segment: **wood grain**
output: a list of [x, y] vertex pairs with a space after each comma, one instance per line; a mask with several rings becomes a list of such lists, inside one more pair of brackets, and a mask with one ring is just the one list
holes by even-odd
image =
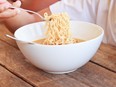
[[3, 42], [4, 41], [9, 44], [17, 48], [18, 48], [15, 41], [5, 36], [5, 34], [13, 35], [6, 27], [4, 24], [0, 23], [0, 38]]
[[44, 87], [93, 87], [115, 87], [116, 85], [116, 73], [109, 71], [108, 70], [90, 62], [81, 68], [74, 72], [67, 75], [68, 74], [61, 75], [57, 75], [49, 74], [37, 68], [31, 64], [25, 61], [25, 58], [19, 50], [5, 43], [0, 41], [0, 64], [1, 64], [7, 68], [9, 70], [18, 76], [22, 79], [23, 79], [31, 84], [35, 86]]
[[89, 63], [79, 69], [77, 72], [69, 73], [68, 75], [75, 79], [79, 81], [81, 81], [86, 84], [87, 84], [91, 87], [116, 87], [116, 73], [110, 71], [97, 65], [92, 63]]
[[7, 70], [3, 68], [5, 67], [0, 66], [0, 87], [32, 87], [32, 86], [28, 84], [19, 78], [14, 75]]
[[39, 83], [47, 82], [53, 80], [60, 79], [58, 78], [62, 78], [65, 76], [63, 75], [54, 75], [48, 74], [41, 70], [37, 68], [31, 64], [25, 61], [25, 58], [20, 51], [7, 44], [3, 43], [5, 42], [0, 41], [0, 64], [1, 64], [7, 68], [9, 70], [23, 79], [32, 84], [36, 86], [40, 84]]
[[100, 48], [94, 57], [93, 59], [92, 57], [92, 61], [102, 66], [107, 68], [112, 71], [116, 72], [116, 47], [110, 45], [104, 44], [103, 43], [100, 47]]
[[[19, 86], [22, 85], [25, 87], [30, 87], [30, 85], [29, 84], [39, 87], [116, 87], [116, 47], [114, 47], [110, 45], [102, 44], [97, 52], [90, 62], [89, 62], [85, 65], [79, 69], [74, 72], [68, 74], [58, 75], [49, 74], [34, 66], [30, 63], [25, 60], [25, 58], [18, 48], [14, 40], [12, 40], [4, 36], [7, 33], [11, 35], [12, 35], [2, 23], [0, 26], [0, 63], [2, 66], [0, 66], [0, 87], [1, 87], [1, 84], [6, 86], [3, 87], [21, 87]], [[6, 83], [8, 81], [11, 76], [12, 78], [8, 85], [4, 83]], [[13, 82], [13, 80], [15, 84], [9, 84]], [[18, 86], [17, 85], [20, 83], [20, 85]], [[2, 67], [3, 65], [5, 67]], [[28, 84], [26, 83], [30, 83]]]
[[41, 87], [90, 87], [90, 86], [83, 83], [82, 82], [75, 79], [71, 77], [67, 76], [67, 77], [56, 80], [55, 80], [41, 84], [38, 85]]

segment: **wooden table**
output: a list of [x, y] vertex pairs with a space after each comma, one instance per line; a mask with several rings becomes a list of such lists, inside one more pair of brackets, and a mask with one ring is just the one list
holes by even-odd
[[101, 45], [95, 56], [85, 65], [74, 72], [68, 74], [58, 75], [49, 74], [37, 68], [31, 64], [26, 61], [25, 58], [18, 48], [14, 40], [12, 40], [4, 36], [7, 33], [11, 35], [12, 35], [3, 24], [0, 24], [0, 87], [116, 87], [116, 47], [110, 45], [102, 44]]

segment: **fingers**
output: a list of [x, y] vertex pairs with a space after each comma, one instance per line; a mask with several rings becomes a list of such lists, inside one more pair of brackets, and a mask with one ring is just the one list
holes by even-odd
[[8, 9], [4, 11], [5, 12], [0, 13], [0, 19], [4, 19], [12, 17], [18, 14], [18, 10], [17, 9], [11, 10], [12, 9]]
[[14, 5], [12, 6], [19, 7], [21, 6], [21, 1], [19, 0], [18, 0], [12, 4]]
[[0, 12], [1, 12], [7, 9], [11, 6], [11, 4], [7, 2], [3, 2], [5, 3], [0, 4]]
[[[18, 0], [12, 4], [11, 4], [5, 0], [5, 1], [4, 0], [0, 0], [0, 22], [9, 18], [15, 16], [20, 12], [19, 9], [11, 9], [8, 7], [15, 6], [15, 7], [20, 7], [21, 6], [21, 2]], [[2, 1], [2, 2], [1, 1]], [[4, 1], [4, 2], [3, 1]]]

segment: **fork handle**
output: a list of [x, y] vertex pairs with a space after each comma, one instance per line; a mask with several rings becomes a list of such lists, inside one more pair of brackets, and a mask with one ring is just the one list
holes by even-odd
[[25, 9], [12, 6], [8, 8], [13, 9], [17, 9], [25, 11], [31, 13], [35, 14], [41, 18], [43, 20], [45, 20], [45, 18], [38, 13], [34, 11]]

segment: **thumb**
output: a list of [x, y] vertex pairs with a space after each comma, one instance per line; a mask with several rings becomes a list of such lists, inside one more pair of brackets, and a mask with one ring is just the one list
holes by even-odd
[[14, 7], [20, 7], [22, 3], [20, 2], [22, 1], [18, 0], [12, 4]]

